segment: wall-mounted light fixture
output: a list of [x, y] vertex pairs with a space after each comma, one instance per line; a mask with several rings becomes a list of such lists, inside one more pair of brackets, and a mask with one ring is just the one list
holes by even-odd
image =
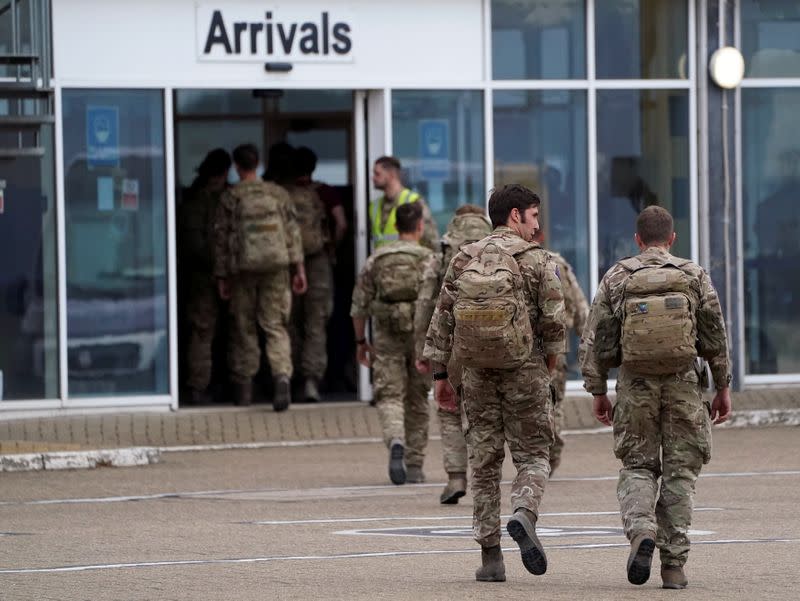
[[718, 86], [724, 89], [733, 89], [741, 84], [744, 74], [745, 66], [743, 57], [740, 51], [733, 47], [728, 46], [717, 49], [712, 55], [709, 64], [709, 72], [712, 79]]

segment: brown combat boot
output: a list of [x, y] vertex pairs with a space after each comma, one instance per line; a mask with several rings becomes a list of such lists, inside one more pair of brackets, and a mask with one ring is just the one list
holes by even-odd
[[525, 508], [521, 508], [516, 510], [508, 522], [507, 527], [508, 533], [520, 547], [522, 562], [526, 569], [534, 575], [543, 575], [547, 569], [547, 559], [543, 547], [536, 534], [535, 527], [537, 519], [533, 512]]
[[494, 546], [481, 548], [481, 554], [482, 566], [476, 570], [476, 580], [483, 582], [504, 582], [506, 579], [501, 547], [499, 544]]
[[272, 405], [275, 412], [281, 412], [287, 410], [291, 402], [291, 388], [289, 376], [284, 375], [277, 375], [274, 380]]
[[252, 384], [251, 380], [246, 382], [235, 382], [234, 384], [235, 404], [239, 406], [248, 406], [252, 404]]
[[320, 401], [320, 397], [318, 381], [314, 378], [306, 378], [304, 385], [304, 401], [311, 403], [315, 403]]
[[425, 476], [421, 466], [413, 465], [408, 465], [406, 472], [406, 483], [425, 483]]
[[652, 557], [656, 545], [655, 541], [656, 537], [654, 532], [645, 532], [635, 536], [631, 541], [631, 549], [627, 563], [627, 577], [629, 582], [636, 585], [641, 585], [647, 582], [650, 576]]
[[682, 567], [678, 566], [661, 566], [662, 589], [685, 589], [689, 583]]
[[466, 472], [454, 472], [452, 473], [448, 473], [448, 482], [440, 496], [440, 504], [457, 504], [459, 499], [466, 494]]

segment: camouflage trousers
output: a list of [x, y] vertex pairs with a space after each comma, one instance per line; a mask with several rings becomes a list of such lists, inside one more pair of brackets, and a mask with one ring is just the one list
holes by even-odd
[[266, 338], [266, 353], [273, 375], [292, 375], [291, 349], [288, 328], [291, 300], [291, 294], [288, 269], [262, 274], [239, 274], [232, 281], [232, 295], [229, 307], [231, 326], [228, 353], [228, 361], [232, 379], [236, 382], [247, 382], [257, 373], [260, 360], [260, 351], [258, 345], [258, 325], [264, 331]]
[[430, 415], [428, 396], [430, 385], [430, 378], [417, 373], [414, 363], [413, 340], [394, 342], [388, 346], [380, 343], [381, 336], [376, 331], [376, 352], [372, 366], [374, 395], [385, 442], [388, 447], [393, 439], [400, 439], [405, 444], [405, 461], [407, 466], [422, 466], [427, 445]]
[[564, 422], [563, 403], [565, 396], [567, 377], [567, 364], [565, 355], [560, 355], [557, 361], [557, 365], [551, 381], [554, 395], [554, 439], [550, 449], [550, 460], [551, 471], [555, 470], [561, 463], [561, 458], [564, 445], [564, 439], [561, 434]]
[[210, 273], [204, 272], [191, 273], [188, 289], [188, 296], [186, 309], [190, 332], [187, 349], [187, 366], [188, 376], [186, 382], [187, 386], [194, 390], [203, 391], [207, 388], [210, 382], [212, 369], [212, 346], [221, 305], [214, 279]]
[[553, 441], [552, 403], [549, 389], [550, 377], [542, 357], [538, 357], [519, 368], [512, 370], [464, 368], [463, 373], [463, 401], [468, 424], [466, 435], [471, 471], [471, 489], [473, 496], [473, 536], [483, 548], [500, 544], [500, 486], [504, 456], [504, 444], [508, 444], [517, 473], [512, 483], [510, 499], [513, 511], [524, 507], [538, 516], [538, 510], [549, 474], [549, 449]]
[[291, 328], [294, 363], [300, 367], [299, 371], [305, 377], [312, 377], [320, 380], [324, 377], [327, 365], [327, 324], [332, 311], [333, 299], [333, 288], [331, 264], [327, 253], [323, 251], [305, 258], [305, 266], [308, 283], [308, 291], [303, 295], [293, 297]]
[[443, 455], [443, 465], [447, 473], [466, 473], [468, 464], [466, 441], [462, 424], [462, 408], [461, 391], [460, 386], [457, 390], [457, 403], [458, 409], [457, 413], [436, 409], [439, 420]]
[[624, 530], [629, 540], [646, 531], [656, 532], [662, 565], [681, 566], [685, 564], [689, 551], [688, 531], [691, 525], [692, 503], [696, 481], [703, 465], [711, 459], [710, 407], [703, 399], [700, 391], [698, 374], [693, 368], [684, 373], [666, 376], [646, 376], [630, 373], [622, 367], [617, 382], [617, 400], [613, 411], [614, 453], [622, 462], [617, 490]]

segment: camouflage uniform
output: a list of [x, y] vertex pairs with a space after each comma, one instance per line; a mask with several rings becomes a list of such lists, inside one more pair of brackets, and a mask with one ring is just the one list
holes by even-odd
[[207, 389], [211, 378], [212, 358], [212, 345], [221, 306], [213, 274], [213, 224], [221, 192], [212, 192], [193, 185], [178, 209], [178, 249], [180, 258], [181, 270], [188, 274], [185, 290], [187, 297], [186, 308], [190, 331], [187, 352], [187, 386], [195, 391], [201, 392]]
[[351, 317], [372, 318], [374, 356], [372, 366], [374, 393], [385, 442], [388, 447], [395, 438], [405, 445], [405, 462], [408, 467], [422, 467], [428, 439], [429, 415], [428, 393], [430, 388], [430, 378], [418, 373], [415, 366], [415, 351], [413, 327], [406, 333], [391, 332], [391, 326], [385, 320], [376, 318], [378, 290], [376, 284], [375, 262], [377, 258], [400, 249], [418, 256], [418, 266], [420, 275], [425, 263], [431, 255], [431, 251], [413, 242], [401, 240], [385, 245], [370, 256], [360, 274], [352, 296]]
[[327, 365], [327, 324], [333, 308], [333, 286], [331, 260], [326, 247], [328, 240], [325, 209], [315, 189], [310, 184], [303, 186], [288, 186], [287, 189], [294, 204], [301, 231], [305, 256], [305, 266], [308, 288], [305, 294], [292, 297], [292, 348], [302, 376], [320, 381], [324, 375]]
[[271, 183], [256, 180], [239, 182], [223, 194], [217, 213], [215, 225], [215, 274], [217, 278], [229, 278], [231, 283], [230, 315], [231, 327], [228, 359], [232, 380], [236, 383], [247, 383], [258, 372], [260, 356], [256, 323], [262, 328], [266, 336], [266, 353], [274, 376], [292, 376], [291, 350], [288, 329], [291, 299], [289, 264], [268, 272], [243, 272], [236, 269], [236, 250], [233, 246], [237, 230], [236, 214], [238, 205], [258, 196], [271, 196], [277, 199], [290, 265], [302, 261], [302, 244], [294, 210], [288, 194], [283, 188]]
[[[574, 273], [572, 266], [559, 254], [553, 251], [549, 251], [552, 258], [559, 268], [564, 299], [566, 326], [568, 331], [572, 330], [580, 337], [586, 322], [589, 310], [588, 303]], [[564, 445], [564, 440], [561, 434], [564, 419], [563, 408], [563, 402], [565, 395], [568, 367], [565, 353], [558, 358], [556, 369], [552, 379], [552, 383], [554, 391], [554, 442], [550, 450], [550, 460], [551, 472], [559, 466]], [[566, 346], [569, 353], [569, 337], [567, 337]]]
[[[500, 539], [500, 485], [504, 455], [504, 444], [508, 443], [517, 472], [511, 491], [512, 510], [527, 509], [538, 517], [538, 509], [549, 473], [549, 449], [553, 440], [553, 415], [549, 388], [550, 380], [544, 356], [563, 353], [565, 346], [564, 308], [560, 282], [555, 265], [550, 259], [548, 253], [533, 243], [534, 247], [516, 256], [525, 284], [523, 292], [532, 324], [539, 337], [531, 356], [522, 366], [512, 370], [463, 368], [462, 373], [463, 401], [468, 425], [467, 440], [474, 503], [473, 528], [474, 537], [482, 547], [498, 546]], [[425, 357], [446, 366], [450, 359], [453, 341], [453, 307], [457, 299], [457, 291], [454, 282], [470, 259], [462, 250], [455, 257], [448, 268], [426, 341]], [[502, 246], [520, 243], [519, 235], [502, 225], [477, 245], [492, 241]]]
[[[424, 229], [420, 244], [434, 251], [439, 250], [439, 240], [438, 229], [426, 201], [420, 195], [415, 202], [420, 202], [423, 209], [423, 215]], [[376, 206], [380, 206], [381, 210], [381, 228], [385, 226], [390, 217], [391, 211], [400, 205], [397, 202], [401, 196], [411, 194], [410, 190], [405, 187], [395, 199], [389, 199], [385, 196], [373, 201], [372, 201], [369, 214], [373, 216], [373, 211]]]
[[[624, 530], [629, 540], [647, 532], [656, 532], [662, 566], [680, 567], [685, 564], [689, 550], [688, 531], [691, 523], [692, 503], [696, 480], [702, 467], [711, 458], [710, 407], [701, 394], [700, 375], [695, 367], [672, 375], [658, 376], [637, 374], [626, 368], [624, 361], [619, 371], [616, 388], [617, 398], [613, 411], [614, 453], [622, 462], [617, 490]], [[598, 321], [611, 313], [621, 300], [624, 284], [631, 273], [618, 263], [603, 276], [594, 299], [579, 351], [585, 389], [592, 394], [606, 394], [608, 373], [594, 355], [594, 342]], [[694, 307], [707, 307], [722, 316], [717, 295], [708, 274], [700, 267], [690, 261], [680, 268], [698, 282]], [[717, 388], [726, 387], [731, 379], [727, 346], [724, 352], [709, 362]], [[676, 262], [675, 258], [663, 249], [651, 246], [637, 257], [644, 265], [662, 265]], [[661, 475], [660, 493], [658, 480]]]

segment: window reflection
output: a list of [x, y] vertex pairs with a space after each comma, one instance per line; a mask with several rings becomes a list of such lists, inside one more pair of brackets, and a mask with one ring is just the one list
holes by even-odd
[[800, 4], [794, 0], [772, 0], [768, 2], [756, 0], [742, 0], [741, 5], [741, 29], [742, 49], [746, 66], [747, 77], [800, 77]]
[[65, 90], [63, 95], [67, 286], [68, 396], [168, 393], [165, 197], [163, 100], [161, 91], [131, 90]]
[[671, 90], [616, 90], [597, 92], [598, 254], [599, 278], [619, 259], [639, 253], [633, 238], [636, 218], [643, 208], [654, 204], [665, 207], [673, 215], [677, 239], [672, 251], [674, 255], [690, 258], [690, 217], [688, 92]]
[[743, 193], [745, 320], [747, 371], [754, 374], [771, 373], [800, 373], [800, 344], [796, 335], [800, 322], [797, 305], [800, 294], [800, 278], [797, 267], [800, 262], [800, 126], [796, 117], [800, 108], [800, 89], [743, 89], [742, 93], [743, 137]]
[[392, 95], [392, 121], [394, 154], [401, 160], [406, 185], [422, 194], [428, 202], [441, 234], [458, 206], [469, 203], [484, 205], [486, 200], [483, 158], [483, 97], [480, 91], [394, 91]]

